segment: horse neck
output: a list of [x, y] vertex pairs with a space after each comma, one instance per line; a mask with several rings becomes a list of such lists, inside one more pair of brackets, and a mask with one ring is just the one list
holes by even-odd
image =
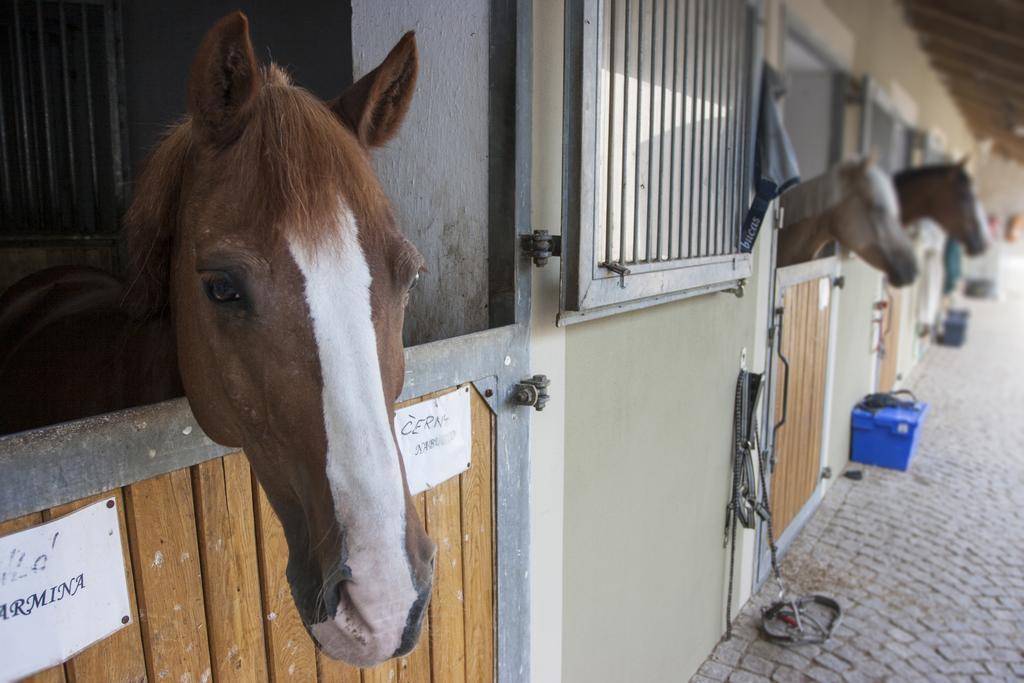
[[900, 217], [902, 225], [907, 225], [923, 218], [930, 218], [938, 223], [942, 224], [942, 216], [940, 216], [934, 201], [935, 193], [950, 190], [942, 186], [946, 184], [941, 177], [924, 176], [919, 178], [912, 178], [897, 183], [897, 190], [900, 206]]
[[780, 232], [777, 261], [779, 266], [783, 267], [811, 260], [826, 244], [834, 239], [829, 227], [832, 210], [818, 216], [812, 217], [784, 227]]

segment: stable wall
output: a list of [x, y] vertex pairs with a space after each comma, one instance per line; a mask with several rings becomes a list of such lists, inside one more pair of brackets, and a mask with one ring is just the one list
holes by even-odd
[[916, 34], [905, 20], [902, 8], [896, 0], [825, 0], [825, 4], [854, 36], [853, 72], [858, 75], [869, 74], [891, 94], [904, 93], [911, 98], [917, 109], [917, 126], [924, 129], [940, 131], [947, 141], [947, 148], [955, 155], [969, 154], [975, 150], [976, 141], [937, 72], [929, 64], [926, 54], [921, 48]]
[[[741, 349], [746, 347], [752, 370], [763, 369], [768, 309], [767, 225], [758, 245], [755, 273], [742, 300], [721, 293], [560, 328], [554, 326], [558, 295], [557, 272], [550, 266], [534, 274], [532, 346], [533, 369], [553, 377], [553, 399], [544, 413], [531, 415], [531, 672], [534, 682], [560, 681], [687, 680], [723, 634], [727, 553], [722, 547], [724, 508], [730, 482], [729, 449], [733, 390]], [[881, 275], [854, 256], [840, 255], [846, 288], [832, 291], [840, 310], [826, 462], [838, 474], [848, 461], [849, 412], [854, 403], [873, 388], [876, 372], [874, 304], [881, 296]], [[561, 219], [561, 110], [563, 5], [559, 1], [534, 4], [534, 159], [533, 210], [536, 227], [557, 232]], [[779, 63], [783, 17], [811, 28], [837, 61], [860, 73], [853, 56], [874, 48], [870, 31], [855, 45], [854, 34], [825, 0], [768, 0], [765, 4], [765, 55]], [[752, 537], [745, 535], [737, 561], [737, 606], [749, 596], [753, 563]], [[857, 118], [847, 118], [849, 151], [855, 148]], [[886, 85], [884, 70], [873, 74]]]
[[756, 296], [735, 297], [717, 294], [572, 326], [566, 332], [566, 400], [563, 681], [686, 680], [713, 648], [724, 628], [722, 613], [727, 556], [722, 547], [723, 523], [730, 481], [730, 442], [734, 388], [742, 347], [752, 352], [755, 341]]
[[849, 460], [850, 428], [850, 413], [854, 405], [867, 394], [874, 390], [878, 358], [875, 348], [877, 341], [877, 324], [873, 322], [876, 316], [874, 305], [881, 297], [882, 278], [879, 272], [854, 255], [842, 255], [840, 259], [841, 275], [846, 279], [842, 289], [832, 289], [838, 311], [834, 368], [829, 418], [830, 426], [824, 464], [832, 469], [834, 481]]
[[[543, 413], [531, 415], [531, 676], [537, 683], [685, 680], [694, 673], [723, 633], [727, 554], [721, 543], [730, 481], [731, 427], [735, 379], [744, 346], [752, 369], [763, 369], [768, 305], [766, 253], [761, 247], [770, 236], [770, 224], [759, 239], [755, 271], [743, 298], [714, 294], [560, 328], [554, 327], [558, 298], [557, 262], [536, 271], [533, 282], [532, 368], [553, 377], [552, 399]], [[534, 4], [533, 211], [535, 226], [557, 232], [561, 219], [561, 116], [563, 4], [539, 1]], [[753, 534], [740, 537], [735, 604], [745, 603], [752, 583]]]
[[994, 153], [990, 146], [986, 146], [979, 156], [976, 166], [975, 179], [978, 195], [988, 212], [996, 214], [1004, 220], [1017, 213], [1024, 212], [1024, 194], [1021, 190], [1024, 185], [1024, 165], [1017, 161], [1010, 160], [1001, 155]]

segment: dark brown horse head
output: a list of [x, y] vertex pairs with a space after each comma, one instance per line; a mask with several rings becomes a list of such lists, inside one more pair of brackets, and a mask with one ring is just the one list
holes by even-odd
[[218, 443], [243, 448], [283, 525], [289, 548], [287, 575], [298, 611], [317, 642], [329, 655], [364, 667], [407, 652], [415, 645], [430, 595], [435, 551], [411, 503], [392, 428], [393, 404], [403, 387], [404, 359], [401, 334], [408, 293], [422, 267], [422, 257], [400, 232], [371, 165], [368, 150], [387, 142], [397, 131], [413, 96], [419, 59], [412, 33], [405, 35], [380, 66], [328, 104], [292, 84], [277, 66], [262, 67], [255, 61], [245, 16], [238, 12], [219, 21], [204, 38], [193, 63], [188, 89], [188, 119], [173, 129], [153, 153], [137, 187], [126, 225], [132, 272], [128, 302], [141, 314], [169, 307], [174, 320], [182, 380], [199, 425]]
[[951, 239], [961, 242], [969, 255], [979, 255], [985, 251], [988, 244], [983, 223], [979, 218], [979, 210], [971, 176], [966, 172], [966, 158], [955, 164], [931, 165], [907, 170], [899, 173], [894, 177], [901, 205], [901, 219], [905, 226], [923, 217], [929, 217], [938, 223]]

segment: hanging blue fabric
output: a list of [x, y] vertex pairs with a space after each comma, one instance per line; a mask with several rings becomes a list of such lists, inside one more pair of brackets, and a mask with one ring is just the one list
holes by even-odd
[[785, 94], [785, 88], [779, 73], [766, 63], [763, 68], [759, 101], [756, 144], [754, 160], [754, 182], [755, 196], [753, 202], [744, 219], [741, 232], [740, 249], [742, 253], [751, 253], [769, 205], [777, 197], [800, 180], [797, 157], [783, 125], [776, 102]]

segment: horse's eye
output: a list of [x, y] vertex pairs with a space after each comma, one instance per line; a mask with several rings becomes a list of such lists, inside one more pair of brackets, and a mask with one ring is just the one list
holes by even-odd
[[206, 294], [211, 301], [218, 304], [239, 301], [241, 298], [239, 291], [230, 277], [224, 274], [217, 274], [205, 280], [205, 286]]
[[408, 287], [409, 290], [415, 289], [420, 279], [420, 273], [417, 272], [412, 278]]

